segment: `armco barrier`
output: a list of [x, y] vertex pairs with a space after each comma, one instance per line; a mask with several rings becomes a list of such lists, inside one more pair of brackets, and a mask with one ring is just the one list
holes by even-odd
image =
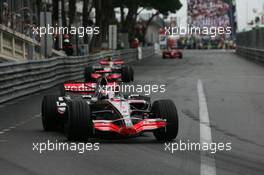
[[[83, 75], [84, 67], [97, 61], [101, 58], [106, 55], [111, 55], [114, 57], [120, 57], [124, 58], [126, 62], [130, 62], [137, 59], [137, 49], [130, 49], [118, 51], [101, 53], [88, 56], [74, 57], [61, 57], [42, 60], [37, 60], [25, 62], [13, 63], [4, 63], [0, 64], [0, 104], [16, 98], [31, 94], [35, 92], [50, 88], [68, 80], [73, 80], [82, 79]], [[147, 47], [142, 49], [143, 57], [148, 57], [153, 55], [154, 51], [153, 47]]]
[[259, 62], [263, 62], [264, 64], [264, 49], [258, 49], [245, 47], [239, 46], [237, 46], [236, 51], [237, 54], [250, 60], [256, 61]]
[[236, 40], [237, 45], [236, 52], [237, 54], [251, 60], [260, 62], [264, 62], [264, 28], [259, 28], [261, 29], [257, 29], [245, 32], [238, 33], [236, 34], [237, 42]]

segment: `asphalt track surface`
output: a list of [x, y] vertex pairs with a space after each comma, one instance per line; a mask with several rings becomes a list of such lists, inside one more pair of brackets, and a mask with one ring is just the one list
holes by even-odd
[[[201, 135], [206, 133], [200, 133], [201, 121], [199, 102], [199, 95], [197, 89], [198, 79], [202, 84], [203, 90], [206, 102], [210, 123], [208, 129], [211, 133], [211, 142], [232, 142], [232, 151], [220, 151], [214, 154], [207, 154], [214, 163], [212, 167], [218, 175], [264, 175], [264, 71], [264, 67], [237, 56], [229, 51], [184, 51], [184, 59], [180, 60], [161, 59], [159, 55], [134, 63], [135, 75], [135, 83], [147, 83], [166, 84], [166, 92], [151, 94], [152, 100], [171, 98], [177, 105], [180, 123], [179, 134], [175, 142], [200, 142]], [[0, 106], [0, 174], [11, 175], [15, 174], [24, 175], [63, 175], [67, 174], [74, 175], [86, 174], [93, 175], [106, 175], [159, 174], [170, 175], [174, 174], [185, 175], [211, 174], [209, 171], [201, 171], [204, 164], [201, 160], [201, 151], [176, 151], [172, 153], [165, 149], [165, 144], [156, 142], [151, 133], [147, 133], [140, 137], [122, 140], [117, 139], [113, 140], [103, 139], [92, 140], [100, 143], [100, 151], [87, 151], [81, 155], [75, 151], [46, 151], [41, 154], [33, 149], [33, 142], [45, 142], [49, 141], [68, 142], [63, 134], [54, 132], [43, 132], [40, 114], [42, 96], [46, 94], [57, 94], [57, 88], [53, 88]]]

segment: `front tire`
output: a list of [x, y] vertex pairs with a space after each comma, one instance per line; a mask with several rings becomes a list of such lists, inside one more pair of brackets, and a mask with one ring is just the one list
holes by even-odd
[[90, 108], [86, 101], [70, 101], [68, 107], [69, 105], [68, 115], [68, 119], [65, 125], [66, 137], [67, 135], [68, 140], [79, 141], [85, 141], [92, 136], [93, 132], [93, 124], [92, 122]]
[[153, 103], [151, 110], [153, 113], [157, 115], [157, 117], [161, 116], [161, 117], [166, 119], [167, 124], [165, 128], [160, 128], [154, 131], [153, 133], [155, 137], [158, 141], [169, 141], [173, 140], [177, 137], [178, 131], [178, 116], [176, 107], [172, 100], [158, 100]]
[[66, 89], [65, 91], [64, 83], [60, 85], [59, 86], [60, 96], [65, 96], [66, 94]]
[[55, 96], [51, 95], [49, 96], [44, 96], [42, 102], [42, 124], [45, 131], [51, 131], [56, 130], [59, 126], [59, 120], [57, 112], [57, 107], [56, 103], [58, 99], [58, 96]]

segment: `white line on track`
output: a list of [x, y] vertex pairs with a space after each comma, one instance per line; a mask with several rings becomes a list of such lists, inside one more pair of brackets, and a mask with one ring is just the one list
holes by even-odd
[[7, 132], [11, 131], [11, 130], [16, 128], [17, 127], [25, 124], [37, 118], [41, 117], [41, 114], [37, 114], [35, 115], [29, 119], [25, 120], [21, 122], [17, 123], [13, 126], [8, 127], [4, 129], [0, 130], [0, 135], [3, 134], [5, 134]]
[[7, 132], [11, 130], [8, 128], [2, 130], [3, 132]]
[[[208, 109], [206, 99], [202, 82], [199, 78], [197, 85], [197, 87], [199, 102], [199, 106], [200, 126], [200, 143], [208, 143], [208, 144], [212, 143], [212, 138], [210, 125]], [[215, 159], [214, 158], [210, 153], [208, 155], [206, 151], [201, 151], [201, 164], [200, 175], [216, 175]]]

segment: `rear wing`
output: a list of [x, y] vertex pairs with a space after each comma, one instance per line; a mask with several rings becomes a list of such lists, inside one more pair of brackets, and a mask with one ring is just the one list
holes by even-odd
[[84, 93], [95, 92], [95, 91], [97, 87], [97, 83], [85, 83], [81, 82], [83, 83], [64, 83], [63, 86], [65, 91], [67, 92]]
[[102, 65], [112, 65], [110, 64], [116, 65], [120, 65], [124, 64], [124, 60], [121, 58], [116, 59], [111, 61], [106, 59], [99, 60], [101, 61], [99, 63]]

